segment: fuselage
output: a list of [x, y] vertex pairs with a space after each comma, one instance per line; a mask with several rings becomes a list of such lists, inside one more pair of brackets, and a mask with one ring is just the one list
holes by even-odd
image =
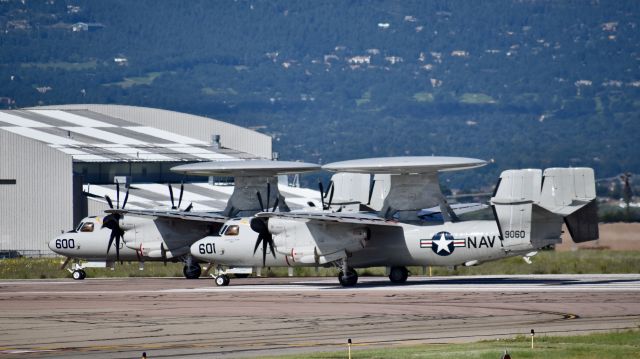
[[[339, 258], [339, 252], [332, 253], [331, 246], [323, 245], [331, 240], [322, 238], [334, 227], [338, 230], [328, 234], [330, 238], [335, 233], [351, 233], [352, 238], [345, 238], [344, 242], [351, 242], [355, 244], [352, 250], [347, 250], [349, 265], [355, 268], [378, 266], [449, 266], [466, 264], [470, 265], [514, 255], [522, 254], [535, 250], [532, 245], [502, 239], [496, 221], [470, 221], [432, 225], [418, 225], [401, 223], [391, 226], [369, 226], [362, 228], [352, 225], [342, 229], [337, 224], [317, 225], [294, 220], [285, 220], [278, 223], [286, 228], [298, 228], [298, 230], [287, 230], [273, 235], [275, 246], [275, 258], [268, 247], [264, 266], [316, 266]], [[191, 247], [191, 254], [200, 260], [228, 266], [263, 266], [262, 247], [254, 251], [258, 234], [250, 228], [248, 217], [228, 221], [217, 236], [208, 236], [194, 243]], [[357, 237], [363, 229], [368, 231], [366, 236]]]
[[[187, 223], [166, 221], [132, 216], [127, 216], [118, 223], [124, 231], [123, 239], [119, 244], [119, 258], [123, 261], [160, 261], [178, 259], [189, 254], [191, 244], [211, 232], [208, 224], [191, 225]], [[49, 247], [53, 252], [71, 258], [92, 261], [112, 261], [116, 259], [115, 243], [107, 250], [111, 233], [110, 228], [103, 228], [103, 216], [85, 217], [74, 230], [61, 234], [49, 242]]]
[[[116, 258], [115, 244], [113, 244], [107, 254], [107, 248], [111, 232], [109, 228], [102, 228], [102, 217], [85, 217], [74, 230], [62, 234], [51, 240], [48, 245], [51, 250], [56, 253], [74, 259], [80, 259], [90, 261], [114, 261]], [[136, 250], [127, 247], [123, 240], [119, 246], [120, 259], [124, 261], [138, 260], [139, 256]]]

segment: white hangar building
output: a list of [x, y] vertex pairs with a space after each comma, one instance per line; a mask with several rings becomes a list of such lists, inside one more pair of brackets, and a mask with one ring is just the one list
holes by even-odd
[[[271, 137], [258, 132], [213, 119], [165, 110], [130, 106], [81, 104], [40, 107], [0, 111], [0, 251], [17, 250], [24, 255], [51, 255], [47, 242], [62, 231], [69, 231], [86, 215], [101, 215], [107, 206], [103, 195], [107, 194], [115, 201], [115, 180], [121, 183], [121, 201], [124, 196], [124, 181], [132, 185], [127, 208], [143, 208], [170, 207], [168, 183], [174, 183], [174, 196], [178, 197], [180, 181], [186, 181], [182, 208], [193, 202], [193, 210], [223, 210], [232, 189], [230, 185], [208, 183], [205, 177], [186, 177], [169, 171], [170, 167], [190, 162], [242, 159], [272, 159]], [[285, 186], [281, 189], [291, 209], [306, 206], [307, 198], [317, 197], [316, 191]]]

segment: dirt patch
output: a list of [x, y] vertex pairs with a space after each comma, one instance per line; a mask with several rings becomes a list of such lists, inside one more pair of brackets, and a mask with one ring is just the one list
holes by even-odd
[[564, 233], [562, 236], [563, 242], [555, 248], [560, 251], [565, 251], [579, 249], [607, 249], [624, 251], [625, 250], [640, 250], [640, 223], [601, 223], [599, 226], [600, 239], [599, 240], [578, 244], [574, 243], [571, 239], [568, 232], [564, 226]]

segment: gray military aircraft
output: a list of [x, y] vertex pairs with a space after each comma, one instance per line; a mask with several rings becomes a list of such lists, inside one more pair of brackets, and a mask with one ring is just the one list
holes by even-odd
[[[335, 266], [341, 269], [337, 278], [342, 286], [352, 286], [357, 283], [358, 275], [354, 268], [386, 266], [391, 283], [405, 283], [409, 274], [406, 266], [472, 266], [484, 262], [517, 255], [522, 256], [527, 260], [536, 254], [539, 249], [561, 242], [562, 223], [565, 223], [574, 241], [581, 242], [598, 239], [597, 210], [593, 169], [587, 168], [551, 168], [544, 171], [537, 169], [507, 170], [502, 173], [490, 202], [495, 219], [460, 221], [440, 191], [438, 173], [482, 167], [486, 162], [478, 159], [451, 157], [393, 157], [356, 160], [333, 163], [323, 166], [325, 170], [354, 173], [389, 174], [387, 183], [381, 183], [386, 194], [381, 207], [377, 212], [293, 212], [289, 213], [263, 212], [251, 218], [234, 218], [225, 223], [220, 236], [207, 236], [190, 246], [193, 257], [218, 264], [217, 285], [229, 285], [229, 280], [221, 266]], [[423, 221], [420, 215], [423, 208], [440, 207], [442, 222]]]
[[221, 176], [234, 177], [234, 189], [224, 210], [220, 212], [201, 212], [191, 211], [192, 205], [181, 211], [184, 186], [181, 186], [177, 205], [175, 205], [172, 187], [169, 186], [172, 209], [147, 210], [143, 209], [126, 209], [126, 204], [129, 197], [128, 189], [120, 207], [120, 188], [116, 185], [116, 206], [108, 196], [104, 196], [111, 209], [105, 217], [95, 216], [83, 219], [76, 229], [60, 235], [50, 241], [49, 246], [52, 251], [67, 257], [63, 269], [71, 260], [76, 261], [70, 270], [74, 279], [85, 279], [86, 273], [85, 268], [110, 266], [117, 261], [139, 261], [142, 268], [145, 261], [184, 262], [183, 275], [190, 280], [201, 276], [201, 268], [197, 261], [190, 255], [190, 244], [205, 236], [217, 234], [223, 223], [230, 218], [240, 216], [250, 216], [266, 209], [263, 204], [263, 195], [267, 204], [272, 202], [272, 210], [289, 211], [286, 200], [279, 190], [277, 176], [281, 175], [302, 173], [320, 170], [320, 166], [308, 163], [281, 161], [253, 160], [196, 163], [173, 167], [171, 171], [192, 175]]

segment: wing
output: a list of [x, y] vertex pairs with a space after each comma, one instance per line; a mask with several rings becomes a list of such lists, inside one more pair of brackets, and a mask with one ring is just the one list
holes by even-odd
[[366, 213], [324, 212], [263, 212], [256, 214], [256, 217], [269, 218], [276, 218], [306, 221], [310, 221], [340, 223], [347, 223], [365, 225], [398, 226], [400, 226], [398, 222], [385, 219], [374, 214]]
[[191, 221], [208, 222], [223, 223], [229, 219], [217, 212], [197, 212], [177, 211], [155, 210], [138, 210], [110, 209], [105, 211], [107, 213], [117, 213], [123, 215], [129, 215], [157, 219], [177, 219]]

